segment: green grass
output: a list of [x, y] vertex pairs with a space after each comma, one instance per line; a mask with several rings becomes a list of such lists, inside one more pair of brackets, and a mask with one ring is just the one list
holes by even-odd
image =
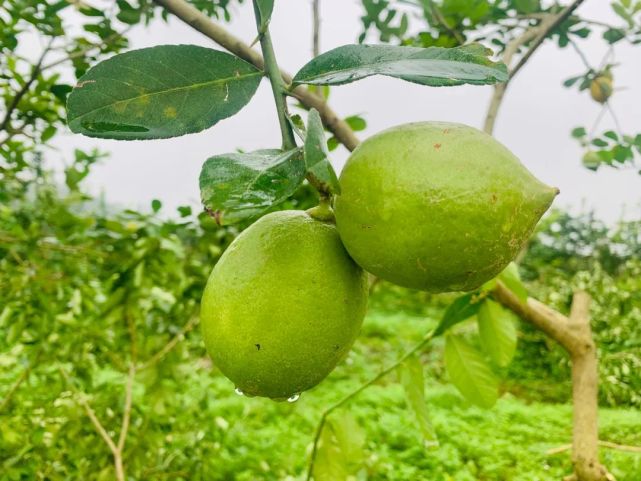
[[[527, 481], [560, 479], [571, 470], [570, 451], [552, 456], [546, 456], [546, 450], [571, 442], [571, 409], [569, 405], [527, 403], [507, 393], [492, 410], [484, 410], [468, 405], [451, 386], [428, 379], [426, 390], [430, 413], [441, 444], [438, 448], [426, 449], [412, 414], [406, 407], [404, 393], [394, 374], [367, 390], [346, 408], [365, 430], [367, 462], [360, 475], [369, 480], [456, 480], [512, 480]], [[302, 479], [314, 430], [321, 411], [372, 376], [421, 336], [435, 320], [411, 315], [393, 315], [376, 310], [368, 316], [363, 332], [351, 354], [327, 380], [293, 404], [235, 396], [231, 382], [204, 370], [194, 372], [190, 391], [183, 393], [185, 409], [192, 409], [199, 434], [176, 425], [168, 426], [171, 436], [197, 439], [199, 456], [204, 456], [203, 479], [240, 481]], [[626, 444], [641, 444], [641, 413], [623, 409], [603, 409], [601, 413], [601, 434], [603, 439]], [[608, 450], [603, 453], [603, 460], [619, 481], [638, 481], [641, 473], [641, 455]], [[190, 472], [184, 479], [198, 479], [189, 464], [189, 452], [175, 452], [172, 463], [177, 473]], [[433, 351], [424, 355], [422, 360], [433, 365], [431, 370], [439, 371], [440, 355], [437, 343]]]

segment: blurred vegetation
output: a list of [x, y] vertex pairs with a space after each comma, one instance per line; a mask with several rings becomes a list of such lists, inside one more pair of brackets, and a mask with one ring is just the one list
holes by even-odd
[[[219, 227], [208, 217], [183, 206], [172, 216], [155, 200], [147, 213], [113, 209], [83, 192], [82, 181], [101, 154], [77, 152], [74, 161], [64, 169], [64, 186], [41, 164], [39, 155], [15, 168], [3, 168], [0, 188], [0, 428], [0, 480], [45, 479], [113, 479], [113, 464], [109, 450], [86, 415], [85, 404], [90, 406], [110, 434], [116, 438], [120, 429], [128, 365], [138, 365], [133, 385], [132, 422], [124, 452], [128, 474], [137, 480], [184, 479], [301, 479], [313, 433], [321, 411], [379, 371], [434, 326], [453, 296], [436, 296], [381, 283], [374, 285], [370, 313], [354, 350], [328, 379], [293, 405], [238, 397], [231, 384], [208, 362], [198, 329], [185, 331], [197, 313], [200, 294], [211, 267], [239, 230]], [[570, 442], [571, 407], [538, 402], [566, 402], [570, 392], [568, 364], [561, 351], [522, 323], [517, 359], [504, 371], [504, 397], [495, 409], [486, 412], [469, 406], [446, 383], [439, 340], [421, 359], [427, 371], [427, 400], [441, 447], [426, 449], [396, 375], [371, 388], [335, 417], [335, 422], [350, 426], [360, 450], [352, 469], [362, 479], [401, 480], [410, 479], [461, 480], [558, 479], [571, 466], [568, 453], [546, 456], [545, 450]], [[624, 223], [610, 230], [589, 215], [575, 216], [557, 212], [549, 216], [523, 256], [521, 266], [532, 292], [567, 313], [573, 287], [587, 288], [595, 298], [594, 324], [602, 361], [602, 400], [607, 406], [639, 407], [640, 274], [638, 223]], [[638, 445], [641, 414], [628, 408], [603, 411], [602, 439]], [[639, 455], [608, 451], [605, 460], [618, 479], [632, 481], [641, 468]], [[282, 208], [304, 208], [316, 202], [311, 189], [305, 188]]]

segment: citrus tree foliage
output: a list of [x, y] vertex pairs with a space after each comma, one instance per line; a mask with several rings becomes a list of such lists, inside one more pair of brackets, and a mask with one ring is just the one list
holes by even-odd
[[[362, 0], [364, 13], [362, 17], [363, 31], [359, 39], [363, 43], [367, 38], [376, 37], [382, 42], [411, 46], [457, 46], [477, 41], [502, 53], [512, 45], [516, 46], [515, 54], [526, 52], [536, 36], [523, 40], [524, 33], [538, 26], [550, 15], [557, 14], [571, 2], [544, 2], [540, 0], [479, 0], [473, 1], [443, 0]], [[563, 86], [585, 92], [596, 102], [603, 105], [603, 112], [596, 117], [592, 126], [573, 128], [572, 135], [585, 149], [582, 165], [591, 170], [596, 170], [600, 167], [632, 168], [640, 172], [639, 159], [641, 155], [641, 135], [635, 132], [606, 130], [600, 133], [596, 128], [604, 113], [612, 116], [617, 124], [616, 115], [608, 101], [616, 92], [616, 64], [613, 59], [617, 45], [625, 43], [635, 45], [641, 44], [641, 2], [637, 0], [614, 0], [609, 3], [617, 19], [612, 25], [597, 19], [583, 18], [580, 8], [549, 33], [548, 39], [562, 49], [568, 49], [568, 55], [578, 55], [584, 65], [584, 70], [563, 81]], [[592, 58], [580, 49], [579, 40], [598, 35], [609, 48], [605, 58]]]
[[[577, 216], [556, 212], [544, 221], [538, 233], [532, 240], [520, 267], [533, 294], [561, 311], [569, 309], [573, 291], [577, 289], [586, 289], [593, 298], [592, 323], [600, 360], [600, 402], [605, 406], [640, 405], [641, 379], [639, 375], [641, 364], [641, 276], [641, 241], [639, 221], [622, 222], [614, 227], [606, 226], [590, 214]], [[569, 373], [569, 365], [566, 357], [532, 329], [524, 325], [525, 334], [509, 376], [515, 379], [529, 378], [534, 380], [531, 392], [548, 399], [561, 400], [565, 398], [565, 386]], [[557, 380], [561, 390], [546, 390], [544, 385], [549, 386], [550, 375]]]

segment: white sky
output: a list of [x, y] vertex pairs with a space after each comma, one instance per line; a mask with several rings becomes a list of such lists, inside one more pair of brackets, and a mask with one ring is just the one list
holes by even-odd
[[[558, 186], [562, 192], [554, 205], [578, 211], [593, 207], [599, 217], [610, 222], [617, 220], [623, 213], [629, 218], [641, 218], [641, 176], [630, 170], [618, 171], [606, 168], [593, 173], [580, 166], [582, 151], [568, 133], [574, 126], [591, 127], [601, 108], [587, 94], [561, 87], [562, 80], [585, 71], [581, 61], [571, 48], [560, 50], [550, 43], [540, 49], [513, 82], [508, 90], [495, 130], [495, 136], [514, 152], [531, 171], [548, 184]], [[108, 201], [126, 207], [147, 209], [154, 198], [162, 199], [165, 212], [185, 203], [199, 206], [198, 177], [201, 165], [207, 157], [241, 148], [245, 150], [277, 147], [280, 141], [271, 92], [265, 80], [250, 104], [238, 114], [201, 133], [165, 140], [124, 142], [94, 139], [68, 134], [59, 136], [56, 142], [62, 155], [68, 155], [75, 147], [86, 148], [96, 147], [111, 152], [111, 157], [95, 168], [89, 180], [93, 191], [103, 193]], [[368, 122], [368, 129], [358, 135], [364, 138], [386, 128], [411, 121], [442, 120], [460, 122], [481, 128], [492, 87], [431, 88], [383, 77], [375, 77], [331, 89], [330, 105], [343, 116], [361, 113]], [[311, 0], [277, 0], [271, 27], [276, 52], [281, 66], [293, 73], [310, 59], [311, 53]], [[616, 48], [615, 87], [626, 87], [614, 95], [611, 102], [625, 133], [635, 134], [641, 131], [641, 49], [622, 44]], [[358, 0], [322, 0], [322, 23], [321, 50], [325, 51], [343, 44], [356, 43], [363, 8]], [[157, 22], [147, 29], [138, 28], [132, 32], [132, 49], [164, 44], [190, 43], [217, 48], [210, 40], [173, 18], [168, 24]], [[248, 42], [256, 36], [251, 1], [233, 8], [233, 21], [225, 27]], [[619, 24], [607, 1], [589, 0], [579, 10], [585, 17]], [[607, 49], [598, 34], [580, 44], [593, 65], [599, 65]], [[333, 162], [339, 171], [349, 153], [342, 148], [333, 152]], [[607, 114], [597, 131], [615, 126]]]

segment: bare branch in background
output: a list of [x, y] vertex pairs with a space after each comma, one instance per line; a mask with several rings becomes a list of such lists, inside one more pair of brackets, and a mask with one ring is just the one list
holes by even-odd
[[312, 0], [313, 31], [312, 42], [313, 45], [312, 52], [313, 57], [317, 57], [320, 53], [320, 0]]
[[[547, 14], [539, 17], [540, 23], [527, 29], [520, 37], [518, 37], [508, 44], [503, 56], [503, 61], [507, 66], [509, 70], [509, 78], [508, 82], [495, 85], [494, 92], [488, 108], [484, 125], [485, 132], [492, 134], [494, 129], [496, 118], [506, 90], [508, 85], [511, 80], [529, 60], [534, 53], [542, 44], [547, 36], [562, 23], [569, 18], [572, 14], [585, 0], [575, 0], [557, 14]], [[520, 59], [514, 68], [510, 69], [510, 65], [513, 57], [522, 45], [526, 44], [531, 41], [532, 42], [525, 54]]]

